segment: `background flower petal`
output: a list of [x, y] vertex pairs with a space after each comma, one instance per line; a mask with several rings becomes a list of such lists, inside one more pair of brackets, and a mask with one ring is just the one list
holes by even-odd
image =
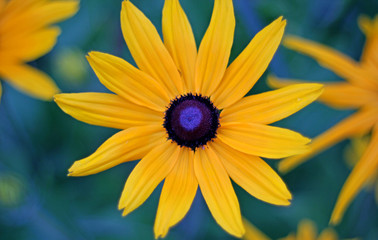
[[312, 143], [309, 145], [310, 149], [306, 153], [288, 158], [285, 159], [279, 162], [278, 168], [280, 172], [286, 173], [316, 154], [330, 147], [338, 142], [347, 138], [354, 135], [367, 133], [376, 122], [378, 118], [376, 109], [368, 109], [366, 110], [362, 110], [350, 116], [338, 123], [334, 126], [320, 135], [313, 139]]
[[319, 64], [331, 70], [351, 83], [364, 88], [378, 90], [378, 74], [367, 70], [363, 68], [351, 58], [331, 48], [318, 43], [296, 37], [292, 36], [284, 38], [284, 45], [289, 48], [307, 55], [313, 58], [319, 62]]
[[341, 220], [346, 210], [350, 203], [361, 190], [364, 185], [373, 175], [377, 173], [378, 165], [378, 127], [377, 125], [373, 132], [372, 138], [367, 149], [364, 154], [355, 166], [343, 186], [339, 195], [334, 209], [331, 218], [330, 222], [333, 224], [338, 224]]
[[60, 91], [56, 85], [50, 77], [46, 74], [37, 69], [25, 64], [13, 64], [2, 66], [0, 66], [0, 77], [8, 81], [12, 85], [21, 91], [29, 95], [40, 99], [49, 101], [52, 100], [54, 95]]
[[248, 221], [244, 218], [243, 217], [243, 222], [246, 231], [244, 236], [243, 237], [244, 240], [272, 240], [262, 232]]
[[74, 0], [42, 1], [11, 0], [2, 13], [2, 19], [6, 19], [8, 21], [2, 21], [2, 26], [0, 32], [0, 34], [6, 33], [8, 35], [16, 36], [20, 37], [52, 24], [62, 21], [74, 15], [79, 9], [79, 1]]
[[320, 235], [319, 234], [318, 240], [337, 240], [339, 239], [337, 234], [333, 229], [329, 228], [328, 228], [324, 230], [323, 230]]
[[297, 237], [298, 240], [300, 239], [307, 240], [316, 240], [317, 238], [317, 230], [316, 225], [311, 221], [306, 219], [304, 220], [303, 220], [298, 224]]
[[22, 37], [16, 36], [10, 36], [6, 38], [2, 38], [1, 49], [1, 54], [7, 55], [14, 59], [25, 61], [31, 61], [36, 59], [49, 52], [55, 46], [57, 38], [60, 33], [60, 29], [57, 27], [52, 27], [48, 28], [45, 28]]
[[[377, 99], [377, 94], [373, 91], [353, 85], [349, 83], [341, 82], [323, 82], [325, 83], [317, 82], [320, 84], [324, 84], [324, 90], [318, 99], [319, 101], [324, 103], [335, 108], [339, 108], [343, 109], [348, 108], [356, 108], [371, 104]], [[289, 79], [278, 78], [274, 76], [270, 75], [268, 78], [268, 84], [273, 88], [280, 88], [292, 85], [293, 84], [302, 84], [306, 82], [305, 80]]]

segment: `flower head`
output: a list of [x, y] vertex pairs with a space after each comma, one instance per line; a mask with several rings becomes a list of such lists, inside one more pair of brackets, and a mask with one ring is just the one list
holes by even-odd
[[[347, 56], [330, 48], [317, 43], [295, 37], [289, 37], [285, 39], [284, 44], [288, 47], [314, 58], [323, 66], [328, 68], [338, 75], [346, 79], [348, 82], [338, 82], [325, 84], [325, 89], [319, 100], [326, 104], [336, 108], [343, 108], [356, 109], [358, 111], [337, 124], [314, 139], [310, 145], [311, 149], [307, 153], [287, 158], [279, 163], [279, 169], [284, 172], [289, 171], [316, 154], [347, 138], [372, 133], [372, 137], [368, 146], [346, 181], [341, 191], [339, 196], [331, 218], [331, 223], [335, 224], [340, 222], [346, 209], [354, 198], [371, 178], [376, 178], [376, 174], [378, 167], [378, 14], [373, 20], [362, 16], [359, 20], [360, 27], [367, 37], [365, 47], [360, 62], [356, 62]], [[291, 83], [298, 83], [298, 81], [292, 80], [281, 80], [270, 77], [270, 84], [276, 87], [281, 87]]]
[[[331, 228], [324, 229], [318, 236], [315, 223], [307, 219], [305, 219], [300, 221], [298, 225], [298, 229], [296, 234], [292, 233], [285, 237], [279, 240], [338, 240], [339, 238], [336, 232]], [[263, 233], [258, 229], [246, 220], [244, 220], [245, 227], [246, 229], [246, 233], [243, 239], [248, 240], [270, 240], [270, 238]]]
[[[50, 51], [56, 43], [57, 38], [60, 33], [60, 29], [52, 24], [59, 22], [70, 17], [76, 13], [78, 9], [78, 1], [74, 0], [63, 1], [41, 0], [0, 0], [0, 78], [27, 94], [40, 99], [47, 100], [51, 100], [59, 90], [51, 78], [44, 73], [26, 64], [44, 55]], [[1, 84], [0, 86], [0, 96], [1, 94]]]
[[119, 203], [119, 208], [126, 215], [141, 205], [149, 196], [160, 182], [165, 179], [159, 202], [154, 230], [156, 237], [165, 236], [170, 228], [181, 220], [189, 209], [199, 186], [203, 196], [215, 220], [230, 234], [240, 237], [244, 232], [238, 200], [231, 183], [230, 177], [253, 196], [269, 203], [288, 206], [291, 195], [280, 177], [260, 157], [279, 158], [305, 152], [309, 139], [289, 130], [266, 125], [286, 117], [299, 110], [316, 99], [323, 89], [320, 84], [302, 84], [243, 98], [265, 70], [278, 47], [284, 31], [285, 21], [279, 18], [258, 33], [235, 61], [227, 67], [232, 44], [235, 24], [232, 0], [216, 0], [210, 24], [200, 45], [198, 52], [190, 24], [178, 0], [166, 0], [163, 11], [163, 30], [164, 44], [153, 24], [129, 0], [122, 3], [121, 24], [124, 37], [138, 68], [115, 56], [97, 52], [89, 53], [88, 60], [101, 82], [115, 94], [95, 93], [59, 94], [54, 98], [63, 111], [80, 120], [95, 125], [124, 129], [105, 142], [94, 154], [73, 164], [69, 171], [69, 176], [83, 176], [100, 172], [124, 162], [141, 159], [128, 178]]

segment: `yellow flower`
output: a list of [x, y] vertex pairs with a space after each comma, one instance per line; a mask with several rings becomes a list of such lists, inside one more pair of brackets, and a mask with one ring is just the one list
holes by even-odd
[[279, 239], [282, 240], [337, 240], [339, 239], [336, 232], [332, 229], [328, 228], [322, 231], [318, 237], [317, 234], [316, 224], [309, 220], [306, 219], [301, 221], [298, 225], [298, 227], [297, 234], [290, 234], [286, 237]]
[[[339, 240], [337, 233], [333, 229], [329, 228], [322, 231], [318, 237], [317, 233], [316, 224], [309, 220], [305, 219], [299, 223], [298, 227], [297, 234], [292, 233], [285, 237], [279, 240]], [[246, 227], [246, 233], [243, 239], [246, 240], [270, 240], [270, 238], [263, 233], [250, 223], [244, 219], [245, 229]]]
[[206, 202], [216, 222], [232, 235], [241, 237], [244, 232], [238, 201], [229, 177], [258, 199], [277, 205], [288, 205], [291, 195], [280, 177], [260, 157], [279, 158], [305, 152], [310, 140], [293, 131], [267, 125], [294, 113], [316, 99], [322, 91], [322, 84], [302, 84], [243, 98], [266, 69], [280, 43], [286, 22], [280, 17], [256, 35], [236, 60], [227, 68], [235, 26], [232, 0], [216, 0], [210, 24], [200, 45], [198, 52], [190, 24], [178, 0], [166, 0], [163, 11], [163, 43], [151, 22], [129, 1], [122, 2], [121, 23], [124, 38], [139, 69], [117, 57], [103, 53], [89, 52], [88, 60], [101, 82], [115, 94], [95, 93], [61, 94], [55, 96], [56, 103], [68, 114], [81, 121], [101, 126], [124, 129], [106, 141], [94, 154], [73, 164], [69, 171], [69, 176], [82, 176], [98, 173], [121, 163], [142, 158], [129, 177], [119, 202], [119, 208], [126, 215], [141, 205], [149, 196], [160, 182], [165, 179], [159, 203], [154, 230], [156, 237], [165, 236], [170, 228], [181, 220], [189, 209], [199, 186]]
[[[314, 141], [310, 144], [311, 150], [304, 154], [284, 159], [279, 164], [279, 170], [283, 172], [287, 172], [294, 168], [319, 152], [328, 148], [334, 144], [347, 138], [367, 134], [372, 132], [372, 137], [366, 150], [346, 181], [340, 193], [334, 210], [331, 217], [331, 223], [336, 224], [340, 222], [346, 209], [365, 184], [375, 175], [378, 169], [378, 15], [372, 20], [362, 16], [359, 20], [360, 27], [365, 34], [367, 38], [366, 44], [360, 62], [356, 62], [347, 56], [330, 48], [317, 43], [295, 37], [289, 37], [285, 39], [284, 44], [288, 47], [314, 58], [323, 66], [330, 69], [340, 76], [346, 79], [348, 82], [340, 82], [325, 84], [325, 89], [319, 100], [330, 106], [337, 108], [343, 108], [358, 109], [358, 111], [345, 119], [313, 140]], [[298, 81], [292, 80], [281, 80], [271, 77], [269, 80], [271, 85], [275, 87], [282, 87], [289, 83], [298, 83]]]
[[[75, 14], [78, 9], [78, 1], [22, 0], [0, 0], [0, 78], [29, 95], [44, 100], [52, 100], [54, 94], [60, 91], [49, 76], [35, 68], [30, 66], [26, 63], [34, 60], [44, 55], [50, 51], [56, 43], [57, 38], [60, 33], [60, 28], [50, 26]], [[0, 84], [0, 97], [2, 92]]]

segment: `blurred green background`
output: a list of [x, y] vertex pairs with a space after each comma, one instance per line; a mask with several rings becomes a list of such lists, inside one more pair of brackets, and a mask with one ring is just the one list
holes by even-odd
[[[74, 161], [87, 156], [116, 131], [79, 122], [62, 112], [55, 103], [36, 100], [23, 95], [2, 81], [3, 90], [0, 111], [0, 239], [52, 239], [56, 240], [105, 239], [152, 239], [154, 222], [161, 186], [157, 188], [149, 199], [139, 208], [124, 219], [116, 208], [125, 182], [136, 162], [123, 164], [107, 171], [92, 176], [76, 178], [66, 176], [67, 170]], [[374, 0], [305, 0], [234, 0], [236, 20], [236, 31], [231, 60], [237, 56], [259, 30], [281, 15], [288, 20], [286, 33], [295, 34], [327, 44], [358, 60], [365, 40], [357, 25], [357, 17], [362, 14], [372, 16], [378, 13], [378, 1]], [[285, 236], [296, 229], [299, 221], [304, 218], [313, 219], [321, 230], [326, 227], [339, 191], [350, 171], [342, 155], [351, 142], [344, 141], [319, 155], [283, 177], [294, 197], [290, 207], [279, 207], [267, 204], [252, 197], [239, 187], [234, 185], [240, 202], [242, 214], [264, 232], [274, 239]], [[122, 0], [82, 0], [80, 10], [76, 16], [60, 24], [63, 30], [56, 46], [49, 54], [30, 64], [45, 71], [52, 76], [63, 92], [107, 92], [99, 82], [85, 59], [85, 54], [92, 50], [107, 52], [124, 58], [134, 64], [121, 33], [119, 18]], [[341, 238], [357, 237], [374, 240], [378, 239], [378, 213], [373, 191], [362, 191], [347, 211], [343, 221], [336, 229]], [[166, 239], [234, 239], [215, 223], [201, 195], [199, 190], [191, 209], [183, 221], [171, 230]], [[266, 72], [273, 73], [281, 77], [291, 77], [319, 81], [342, 80], [331, 72], [322, 68], [313, 60], [281, 47]], [[307, 136], [314, 137], [353, 112], [351, 111], [337, 111], [315, 102], [299, 113], [275, 124], [298, 131]], [[207, 27], [212, 11], [213, 0], [180, 0], [192, 25], [198, 46]], [[161, 32], [161, 13], [164, 0], [133, 0], [132, 2], [144, 12]], [[250, 93], [256, 93], [269, 90], [265, 82], [267, 74], [264, 75]], [[274, 168], [277, 161], [268, 160]]]

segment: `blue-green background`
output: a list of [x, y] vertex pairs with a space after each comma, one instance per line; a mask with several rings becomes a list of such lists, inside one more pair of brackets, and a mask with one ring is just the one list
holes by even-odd
[[[0, 106], [0, 239], [52, 239], [56, 240], [71, 239], [152, 239], [154, 222], [161, 186], [159, 186], [145, 203], [124, 219], [116, 207], [125, 182], [136, 162], [126, 163], [99, 174], [78, 178], [66, 177], [67, 170], [74, 161], [87, 156], [116, 131], [79, 122], [62, 112], [54, 102], [44, 102], [33, 99], [15, 90], [3, 81], [3, 94]], [[362, 13], [373, 17], [378, 11], [378, 1], [368, 0], [320, 0], [316, 1], [290, 0], [234, 0], [236, 23], [235, 37], [231, 60], [237, 56], [259, 30], [281, 15], [287, 19], [286, 33], [294, 34], [324, 43], [337, 49], [358, 60], [363, 47], [365, 38], [358, 28], [357, 19]], [[316, 222], [320, 230], [326, 227], [339, 191], [350, 171], [343, 158], [344, 151], [349, 145], [349, 141], [343, 141], [283, 177], [294, 197], [290, 207], [278, 207], [260, 201], [249, 195], [238, 186], [234, 184], [240, 203], [242, 214], [270, 237], [276, 239], [296, 230], [298, 222], [305, 217]], [[114, 54], [134, 63], [123, 40], [119, 20], [121, 1], [82, 0], [80, 11], [72, 18], [60, 24], [63, 30], [56, 46], [50, 53], [31, 64], [50, 74], [64, 92], [107, 92], [105, 88], [101, 85], [85, 60], [85, 55], [88, 51], [95, 50]], [[373, 191], [362, 191], [349, 208], [341, 224], [335, 228], [341, 238], [359, 237], [363, 239], [378, 240], [378, 213]], [[199, 190], [187, 217], [168, 233], [167, 239], [234, 239], [216, 224], [209, 211]], [[313, 60], [286, 49], [281, 45], [267, 71], [279, 76], [321, 81], [342, 80], [331, 72], [322, 68]], [[315, 102], [298, 113], [276, 124], [298, 131], [307, 136], [314, 137], [353, 112], [335, 110]], [[207, 27], [212, 11], [213, 0], [180, 0], [192, 25], [198, 46]], [[161, 13], [164, 0], [135, 0], [131, 1], [144, 12], [161, 32]], [[268, 91], [265, 73], [250, 93]], [[276, 167], [276, 160], [267, 160], [272, 166]]]

